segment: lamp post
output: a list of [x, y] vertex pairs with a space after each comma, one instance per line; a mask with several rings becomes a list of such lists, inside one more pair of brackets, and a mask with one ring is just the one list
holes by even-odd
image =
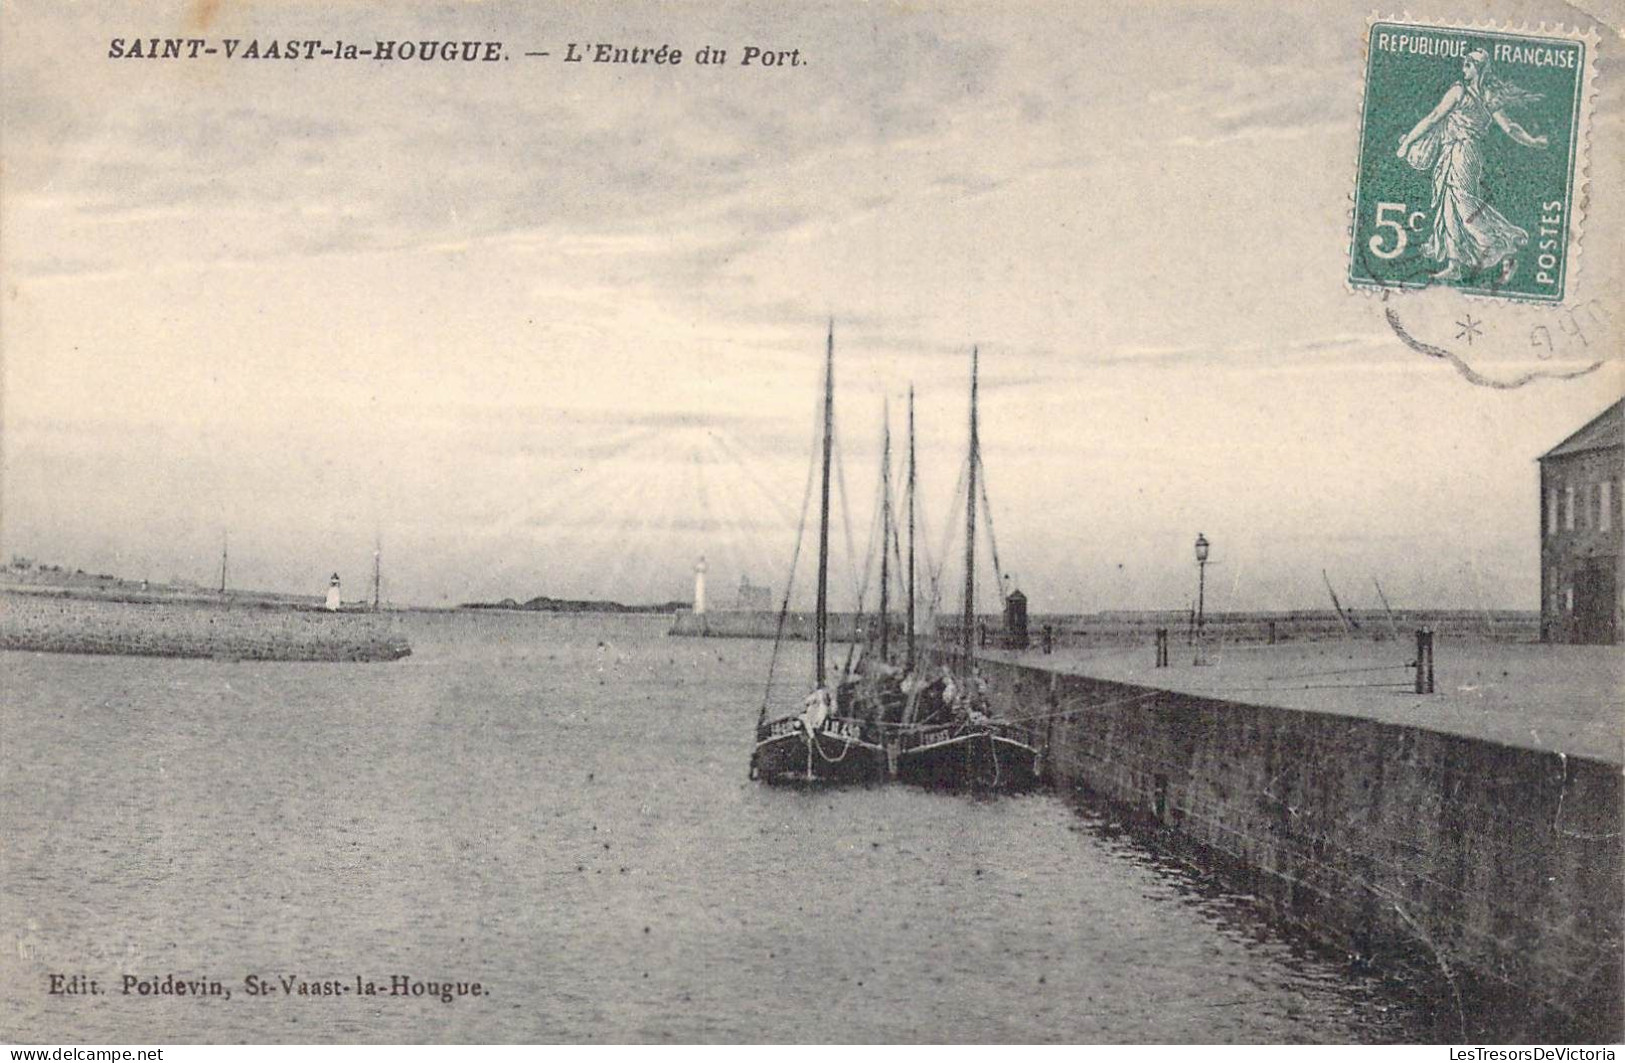
[[1195, 663], [1199, 665], [1206, 664], [1205, 655], [1204, 627], [1205, 623], [1205, 567], [1209, 559], [1210, 544], [1203, 534], [1199, 533], [1195, 543], [1195, 554], [1199, 569], [1199, 585], [1196, 624], [1196, 635], [1197, 647]]

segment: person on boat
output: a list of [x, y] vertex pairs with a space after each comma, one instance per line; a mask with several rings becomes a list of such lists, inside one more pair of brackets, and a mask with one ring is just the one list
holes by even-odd
[[892, 673], [881, 678], [877, 693], [882, 712], [882, 719], [888, 723], [901, 723], [905, 714], [909, 695], [904, 688], [905, 677], [901, 670], [893, 669]]
[[904, 685], [907, 678], [902, 668], [879, 658], [867, 663], [864, 673], [864, 687], [861, 691], [860, 701], [864, 703], [861, 715], [871, 720], [897, 723], [901, 721], [908, 693]]
[[1509, 282], [1516, 268], [1516, 255], [1528, 244], [1529, 232], [1508, 220], [1485, 200], [1482, 184], [1486, 142], [1492, 124], [1521, 146], [1546, 149], [1548, 137], [1532, 135], [1505, 114], [1507, 108], [1537, 102], [1543, 97], [1520, 89], [1490, 71], [1488, 52], [1477, 47], [1462, 57], [1461, 79], [1450, 86], [1437, 105], [1401, 138], [1396, 154], [1416, 170], [1432, 171], [1432, 230], [1422, 249], [1422, 256], [1445, 266], [1433, 275], [1437, 280], [1459, 281], [1466, 272], [1500, 268], [1499, 284]]
[[954, 695], [950, 702], [954, 715], [974, 723], [985, 723], [991, 718], [987, 710], [989, 702], [986, 682], [978, 670], [973, 669], [968, 676], [963, 677], [954, 689]]
[[804, 709], [801, 717], [804, 725], [808, 731], [815, 731], [831, 716], [832, 700], [828, 690], [820, 687], [807, 696], [804, 702]]
[[925, 671], [913, 671], [905, 674], [900, 681], [899, 687], [904, 699], [903, 716], [914, 723], [924, 723], [929, 721], [936, 711], [937, 693], [936, 686], [939, 681], [932, 678]]
[[860, 677], [845, 678], [839, 685], [836, 699], [836, 711], [839, 716], [870, 722], [878, 720], [881, 715], [881, 706], [873, 678], [867, 675]]

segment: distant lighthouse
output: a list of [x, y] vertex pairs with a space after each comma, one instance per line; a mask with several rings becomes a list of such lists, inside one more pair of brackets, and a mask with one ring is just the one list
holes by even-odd
[[338, 611], [341, 605], [340, 590], [340, 576], [335, 572], [330, 579], [325, 601], [325, 608], [330, 611]]
[[702, 554], [695, 566], [695, 580], [693, 614], [701, 617], [706, 611], [706, 580], [707, 564]]

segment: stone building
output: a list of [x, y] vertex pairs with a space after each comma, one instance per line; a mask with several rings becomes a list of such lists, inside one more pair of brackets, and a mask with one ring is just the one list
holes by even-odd
[[734, 609], [741, 611], [771, 612], [774, 608], [771, 587], [754, 585], [746, 574], [741, 577]]
[[1625, 401], [1621, 399], [1540, 458], [1541, 504], [1541, 640], [1568, 643], [1613, 643], [1621, 640], [1621, 593], [1625, 588], [1625, 533], [1621, 519], [1621, 473], [1625, 455]]

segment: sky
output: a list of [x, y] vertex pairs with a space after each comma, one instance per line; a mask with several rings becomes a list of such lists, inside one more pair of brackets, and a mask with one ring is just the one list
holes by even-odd
[[[1605, 65], [1596, 77], [1579, 269], [1567, 309], [1529, 307], [1435, 291], [1386, 299], [1345, 285], [1368, 9], [1355, 4], [765, 3], [50, 4], [0, 3], [0, 238], [1, 552], [136, 578], [213, 581], [229, 534], [233, 586], [319, 594], [333, 570], [360, 596], [381, 543], [386, 599], [425, 606], [541, 594], [638, 602], [689, 598], [695, 560], [706, 557], [713, 603], [727, 604], [741, 575], [785, 592], [812, 450], [826, 331], [834, 322], [838, 452], [835, 605], [849, 608], [863, 584], [887, 412], [900, 454], [906, 390], [916, 388], [922, 543], [934, 560], [956, 551], [954, 485], [964, 462], [971, 346], [980, 349], [982, 449], [1000, 564], [1038, 612], [1185, 608], [1196, 592], [1195, 536], [1212, 541], [1206, 604], [1215, 610], [1327, 607], [1326, 577], [1347, 605], [1375, 608], [1375, 581], [1396, 607], [1539, 608], [1537, 458], [1625, 392], [1621, 83]], [[496, 63], [110, 59], [112, 38], [502, 41]], [[1618, 5], [1436, 4], [1439, 19], [1567, 24], [1621, 55]], [[1417, 337], [1451, 346], [1489, 377], [1603, 364], [1587, 376], [1487, 388], [1402, 344], [1384, 315], [1393, 308]], [[680, 47], [680, 66], [563, 63], [568, 43]], [[798, 66], [740, 66], [744, 47], [798, 51]], [[810, 533], [794, 583], [797, 604], [810, 600]], [[695, 64], [703, 46], [726, 48], [726, 65]], [[1469, 345], [1455, 338], [1464, 312], [1480, 323]]]

